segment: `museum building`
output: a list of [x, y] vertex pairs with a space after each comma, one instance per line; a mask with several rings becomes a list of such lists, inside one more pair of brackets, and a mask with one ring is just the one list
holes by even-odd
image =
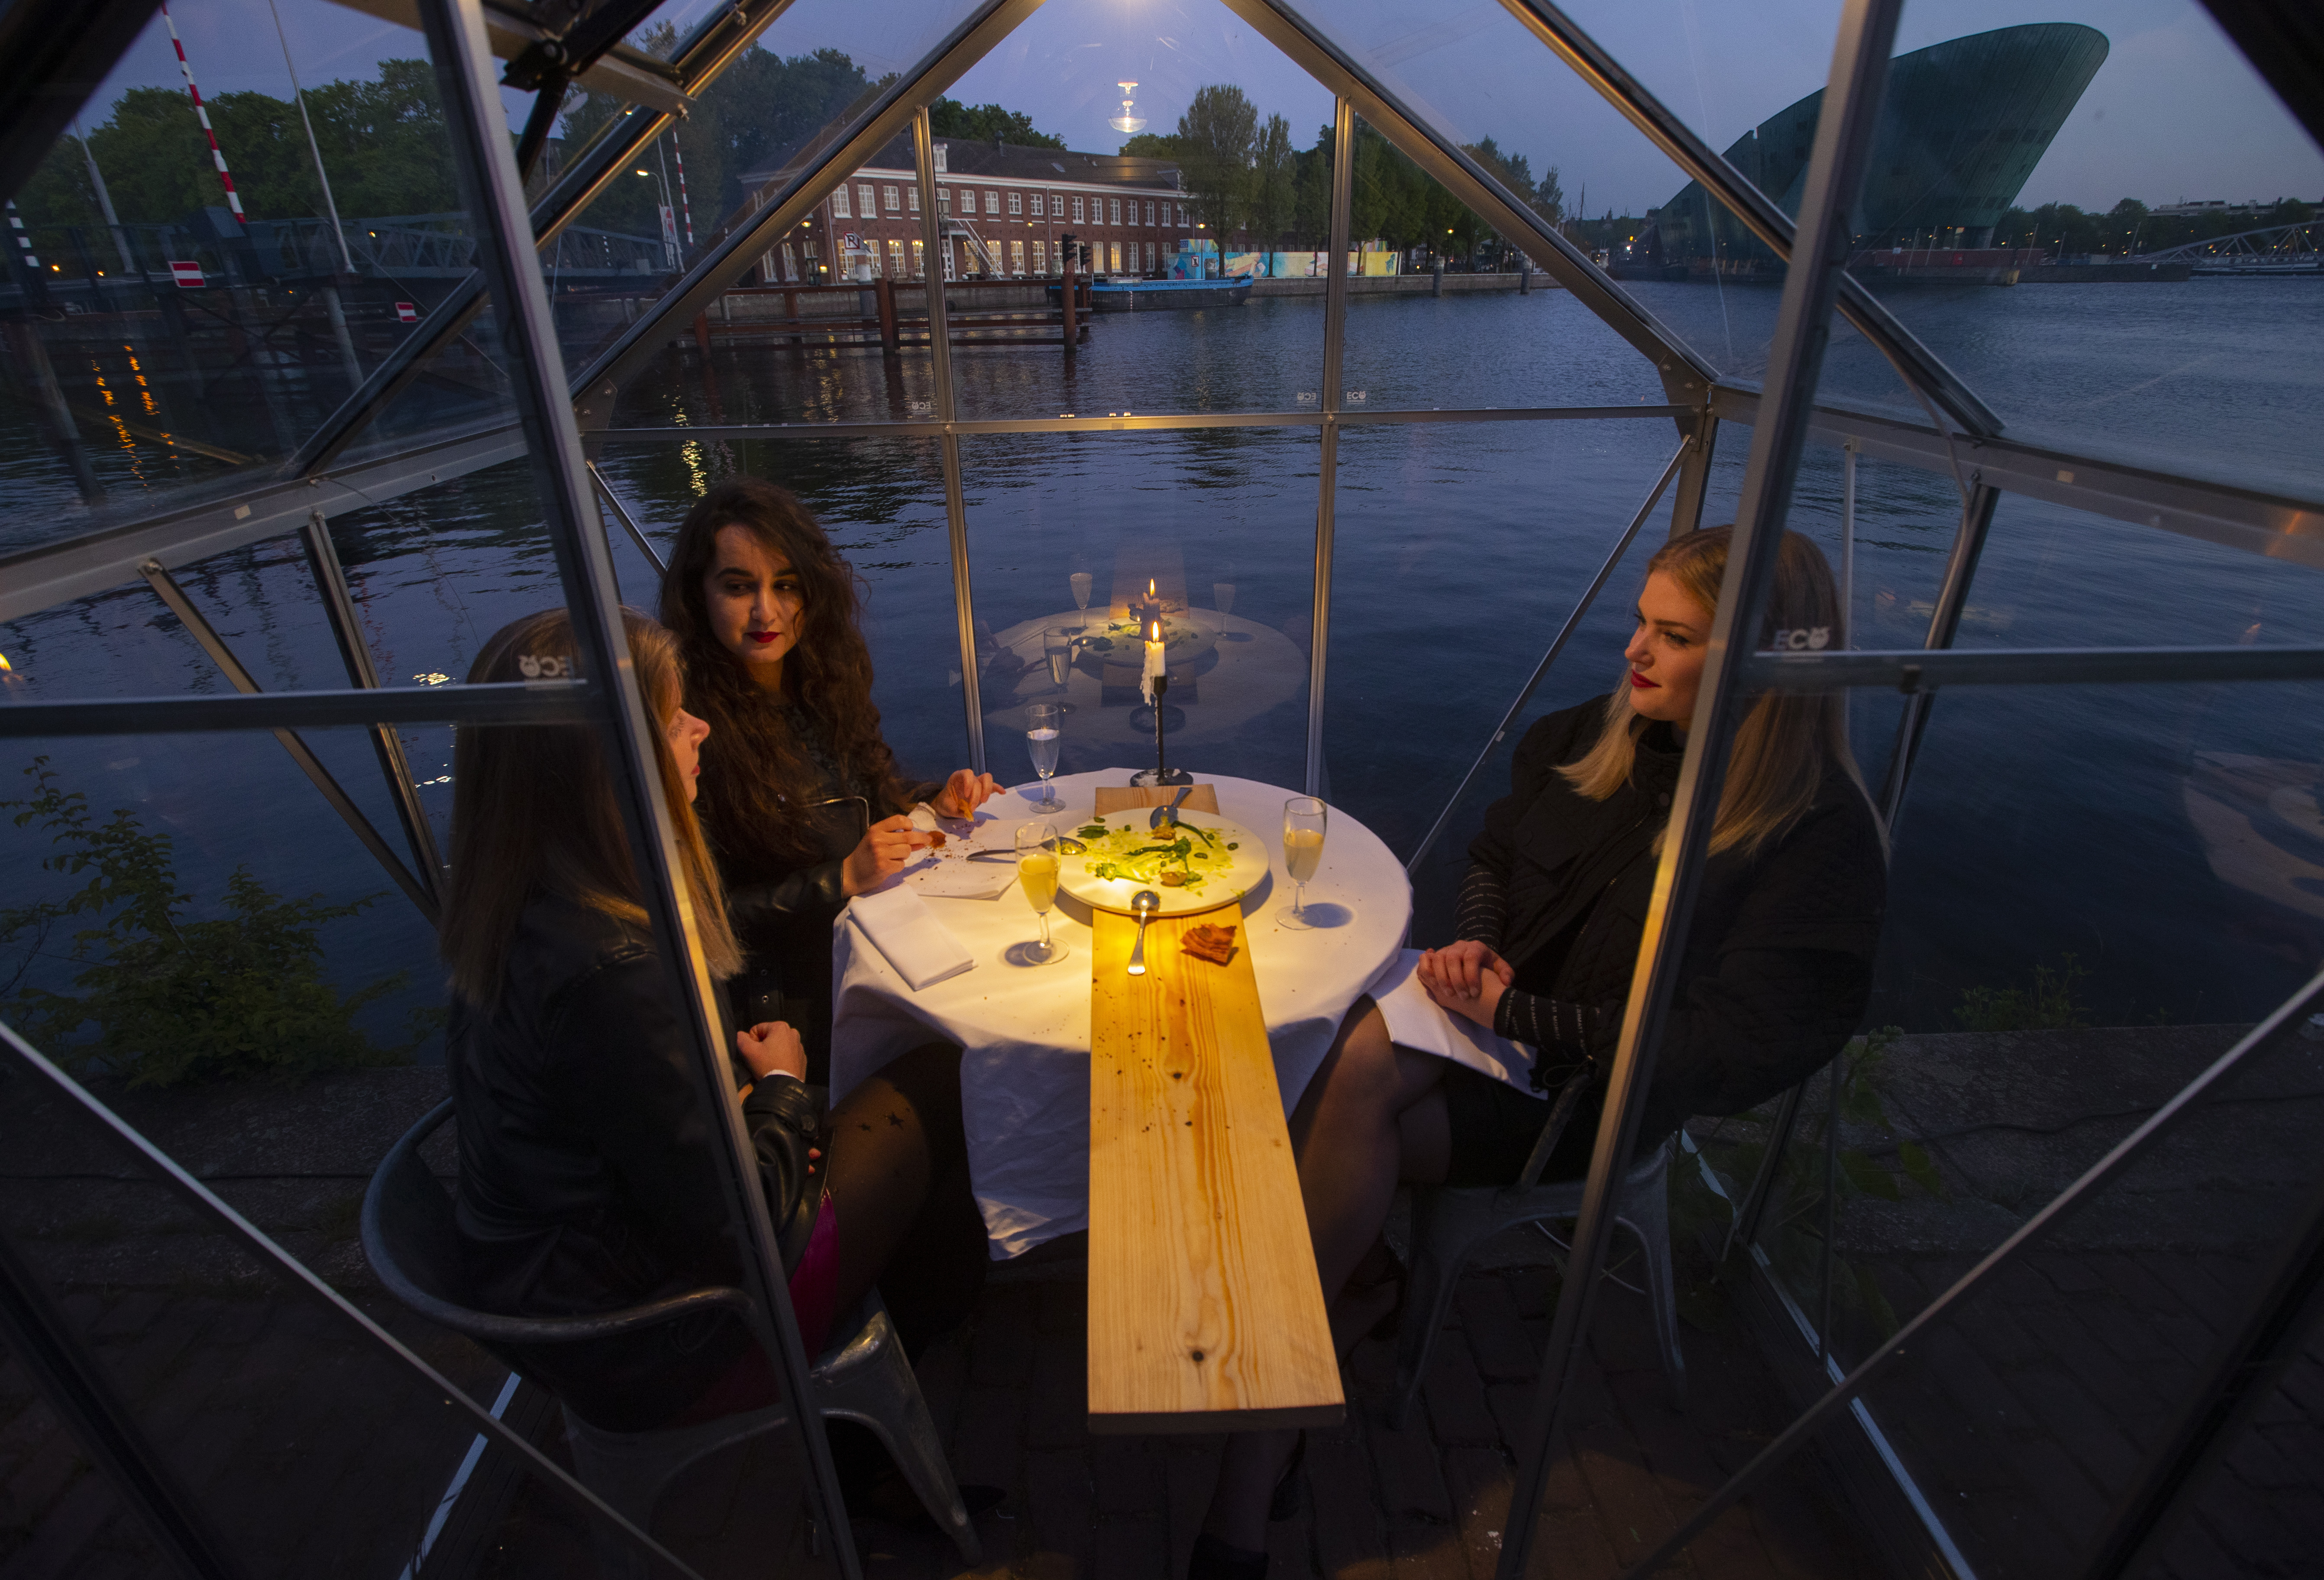
[[[1066, 237], [1089, 249], [1084, 267], [1101, 275], [1155, 276], [1167, 268], [1169, 258], [1201, 234], [1176, 166], [1163, 160], [1062, 151], [961, 139], [936, 139], [933, 155], [944, 279], [1037, 277], [1061, 273]], [[758, 272], [763, 283], [828, 283], [859, 275], [864, 264], [874, 278], [924, 278], [926, 240], [910, 141], [903, 135], [851, 176], [761, 257]], [[754, 208], [777, 172], [765, 170], [742, 178]]]

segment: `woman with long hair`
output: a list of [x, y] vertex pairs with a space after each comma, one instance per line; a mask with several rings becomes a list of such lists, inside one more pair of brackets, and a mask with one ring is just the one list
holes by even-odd
[[[719, 1119], [700, 1089], [688, 1021], [653, 939], [601, 731], [577, 725], [462, 726], [456, 742], [450, 876], [439, 942], [453, 993], [446, 1044], [461, 1161], [455, 1211], [469, 1279], [484, 1310], [528, 1317], [589, 1316], [740, 1279], [741, 1264], [712, 1150]], [[752, 1082], [740, 1102], [809, 1353], [878, 1280], [907, 1347], [917, 1347], [964, 1315], [985, 1268], [985, 1232], [968, 1187], [959, 1120], [956, 1049], [931, 1045], [893, 1062], [832, 1114], [828, 1159], [814, 1148], [819, 1122], [798, 1035], [782, 1022], [758, 1022], [735, 1036]], [[586, 1419], [610, 1430], [639, 1430], [724, 1415], [774, 1400], [774, 1375], [738, 1318], [715, 1312], [597, 1342], [536, 1346], [511, 1358]], [[654, 754], [710, 974], [730, 978], [741, 963], [716, 873], [691, 808], [707, 725], [680, 706], [685, 681], [677, 642], [645, 616], [623, 613], [639, 680], [658, 725]], [[580, 672], [568, 616], [559, 609], [518, 620], [488, 641], [467, 678], [477, 684]]]
[[904, 814], [919, 800], [943, 817], [967, 817], [1000, 789], [991, 777], [960, 769], [943, 782], [907, 783], [880, 731], [869, 651], [861, 632], [857, 577], [809, 512], [788, 491], [757, 478], [736, 478], [712, 487], [682, 522], [661, 586], [660, 614], [686, 656], [689, 706], [711, 724], [702, 816], [724, 880], [747, 963], [731, 991], [739, 1021], [780, 1017], [799, 1026], [818, 1080], [828, 1058], [832, 926], [846, 901], [897, 873], [928, 839]]
[[[1650, 559], [1621, 682], [1609, 696], [1545, 716], [1515, 750], [1511, 793], [1489, 808], [1460, 898], [1454, 943], [1406, 956], [1351, 1010], [1290, 1123], [1319, 1273], [1343, 1344], [1393, 1311], [1394, 1263], [1379, 1236], [1398, 1181], [1495, 1187], [1516, 1180], [1563, 1088], [1580, 1095], [1543, 1178], [1570, 1180], [1586, 1172], [1638, 949], [1732, 534], [1723, 526], [1675, 538]], [[1840, 1052], [1867, 1006], [1886, 891], [1886, 837], [1853, 762], [1840, 697], [1763, 694], [1739, 724], [1639, 1132], [1639, 1156], [1652, 1152], [1690, 1115], [1740, 1113], [1801, 1080]], [[1292, 1511], [1296, 1446], [1286, 1433], [1232, 1437], [1193, 1566], [1197, 1580], [1253, 1580], [1265, 1573], [1265, 1523]], [[1799, 630], [1812, 645], [1844, 645], [1843, 615], [1824, 557], [1808, 539], [1785, 531], [1758, 647]]]

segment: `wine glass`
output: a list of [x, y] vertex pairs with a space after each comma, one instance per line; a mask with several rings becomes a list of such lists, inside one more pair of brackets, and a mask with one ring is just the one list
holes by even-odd
[[1054, 903], [1058, 883], [1059, 865], [1056, 828], [1047, 821], [1035, 820], [1020, 826], [1014, 836], [1019, 883], [1026, 898], [1039, 918], [1040, 936], [1038, 943], [1023, 943], [1011, 951], [1013, 956], [1028, 965], [1047, 965], [1064, 959], [1069, 952], [1066, 947], [1051, 939], [1047, 917]]
[[1043, 798], [1037, 804], [1048, 810], [1059, 809], [1060, 804], [1049, 782], [1056, 772], [1061, 747], [1062, 710], [1056, 703], [1039, 703], [1028, 709], [1028, 745], [1032, 762], [1043, 788]]
[[1069, 580], [1076, 609], [1083, 614], [1083, 627], [1086, 629], [1086, 612], [1092, 594], [1093, 577], [1091, 572], [1078, 571], [1071, 574]]
[[1295, 903], [1274, 913], [1279, 927], [1305, 931], [1314, 926], [1304, 909], [1304, 888], [1320, 868], [1327, 821], [1327, 807], [1318, 799], [1296, 796], [1286, 800], [1284, 810], [1283, 845], [1286, 873], [1295, 884]]
[[1071, 628], [1060, 626], [1047, 630], [1044, 639], [1044, 655], [1052, 686], [1062, 690], [1066, 687], [1072, 661], [1074, 634]]
[[1222, 617], [1231, 614], [1235, 599], [1237, 588], [1233, 581], [1214, 581], [1213, 587], [1215, 606]]

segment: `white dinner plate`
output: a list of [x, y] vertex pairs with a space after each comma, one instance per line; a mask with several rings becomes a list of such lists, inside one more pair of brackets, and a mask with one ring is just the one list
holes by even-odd
[[[1133, 894], [1150, 888], [1162, 901], [1155, 914], [1168, 916], [1204, 910], [1235, 901], [1266, 879], [1270, 857], [1266, 844], [1242, 827], [1213, 814], [1182, 809], [1179, 830], [1149, 830], [1151, 808], [1135, 808], [1076, 823], [1057, 823], [1059, 831], [1084, 840], [1090, 850], [1060, 859], [1060, 888], [1094, 908], [1129, 914]], [[1122, 863], [1123, 846], [1139, 852], [1181, 836], [1188, 842], [1188, 859], [1182, 862], [1162, 858], [1163, 867], [1199, 874], [1201, 882], [1175, 886], [1160, 882], [1157, 877], [1107, 877], [1092, 869], [1109, 863]], [[1110, 842], [1090, 834], [1101, 823], [1116, 836]], [[1142, 866], [1157, 859], [1150, 855], [1132, 857]], [[1198, 828], [1210, 834], [1208, 841], [1192, 831]]]

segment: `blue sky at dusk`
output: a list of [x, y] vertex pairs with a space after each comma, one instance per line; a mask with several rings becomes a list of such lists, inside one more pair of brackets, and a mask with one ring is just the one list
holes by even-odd
[[[2118, 199], [2324, 198], [2324, 158], [2199, 6], [2185, 0], [2056, 0], [2036, 11], [1995, 0], [1931, 0], [1906, 7], [1899, 52], [1972, 32], [2034, 21], [2084, 23], [2108, 35], [2109, 58], [2023, 191], [2020, 202], [2067, 201], [2102, 208]], [[1466, 142], [1489, 135], [1542, 167], [1558, 165], [1570, 204], [1586, 189], [1589, 209], [1637, 211], [1665, 200], [1683, 183], [1680, 173], [1520, 29], [1495, 0], [1459, 0], [1423, 9], [1395, 0], [1306, 0], [1315, 23], [1404, 97]], [[1330, 96], [1214, 0], [1050, 0], [953, 88], [954, 97], [1006, 104], [1082, 150], [1118, 146], [1119, 79], [1136, 79], [1136, 114], [1167, 132], [1199, 86], [1236, 82], [1268, 113], [1283, 114], [1304, 145], [1330, 117]], [[1838, 0], [1569, 0], [1568, 12], [1679, 115], [1719, 147], [1823, 82], [1839, 14]], [[798, 0], [764, 40], [784, 55], [827, 46], [846, 51], [872, 73], [906, 69], [966, 11], [963, 0]], [[174, 0], [172, 11], [206, 95], [246, 88], [287, 95], [288, 79], [265, 0]], [[371, 74], [380, 58], [425, 53], [419, 35], [322, 0], [278, 0], [302, 81]], [[96, 98], [93, 119], [127, 86], [180, 82], [159, 16]], [[689, 25], [714, 0], [686, 0], [666, 12]]]

